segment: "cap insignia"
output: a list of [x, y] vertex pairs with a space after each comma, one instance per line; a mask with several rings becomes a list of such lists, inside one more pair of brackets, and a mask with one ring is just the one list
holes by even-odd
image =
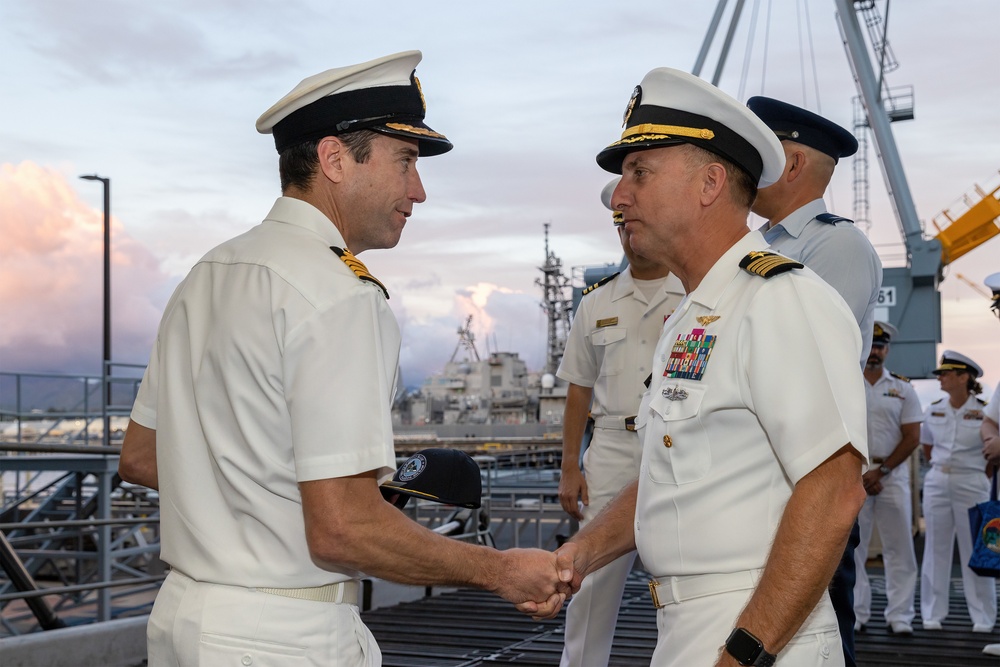
[[426, 114], [426, 108], [427, 110], [426, 102], [419, 79], [414, 73], [413, 77], [421, 102], [424, 113]]
[[703, 326], [706, 326], [719, 319], [722, 316], [714, 315], [707, 316], [699, 316], [695, 319]]
[[382, 292], [387, 300], [389, 298], [388, 291], [384, 285], [377, 279], [369, 273], [365, 265], [359, 260], [346, 248], [342, 249], [331, 245], [331, 250], [335, 253], [360, 280], [369, 282], [376, 285]]
[[399, 481], [404, 482], [411, 481], [420, 475], [426, 467], [427, 463], [426, 458], [421, 454], [416, 454], [404, 463], [399, 472]]
[[622, 127], [626, 127], [635, 107], [639, 105], [641, 102], [642, 93], [641, 86], [637, 85], [634, 90], [625, 110], [623, 117], [623, 122]]
[[770, 278], [776, 275], [795, 269], [803, 268], [803, 264], [776, 253], [768, 251], [750, 251], [740, 262], [740, 267], [749, 272], [764, 278]]

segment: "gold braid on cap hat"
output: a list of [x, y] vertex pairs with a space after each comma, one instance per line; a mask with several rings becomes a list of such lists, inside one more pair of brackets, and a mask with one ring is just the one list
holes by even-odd
[[[706, 140], [710, 140], [714, 138], [715, 134], [712, 130], [705, 128], [698, 128], [670, 125], [665, 125], [650, 123], [646, 123], [633, 126], [625, 130], [622, 134], [621, 139], [622, 141], [641, 134], [666, 135], [691, 137]], [[639, 139], [632, 139], [633, 142]]]

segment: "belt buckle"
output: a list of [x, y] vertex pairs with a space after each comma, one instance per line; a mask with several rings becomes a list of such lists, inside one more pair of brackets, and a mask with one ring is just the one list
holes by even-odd
[[657, 590], [660, 584], [657, 580], [651, 579], [648, 584], [654, 608], [659, 609], [663, 608], [665, 605], [660, 603]]
[[635, 425], [636, 416], [625, 417], [625, 430], [633, 432], [636, 431], [636, 423]]

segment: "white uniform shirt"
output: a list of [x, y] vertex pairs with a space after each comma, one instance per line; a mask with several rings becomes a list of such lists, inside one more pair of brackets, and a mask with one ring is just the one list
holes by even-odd
[[980, 429], [983, 422], [985, 402], [971, 394], [967, 400], [959, 409], [952, 408], [949, 398], [943, 398], [933, 403], [926, 409], [921, 430], [921, 443], [932, 445], [931, 462], [934, 467], [941, 468], [955, 472], [983, 472], [985, 468], [985, 461], [982, 454], [982, 444]]
[[320, 211], [301, 200], [280, 197], [263, 223], [207, 253], [178, 287], [167, 306], [131, 418], [156, 431], [163, 560], [199, 581], [246, 586], [311, 587], [348, 579], [357, 573], [324, 571], [312, 562], [307, 546], [298, 482], [351, 475], [370, 470], [389, 476], [395, 467], [390, 412], [400, 342], [397, 324], [378, 285], [360, 280], [329, 247], [345, 247], [339, 231]]
[[[848, 443], [866, 457], [866, 414], [862, 372], [856, 362], [862, 341], [850, 311], [835, 291], [807, 268], [765, 279], [739, 268], [740, 260], [750, 251], [768, 247], [759, 232], [750, 232], [720, 258], [695, 290], [687, 296], [667, 322], [655, 353], [653, 377], [636, 419], [644, 442], [634, 533], [640, 557], [653, 577], [742, 571], [764, 567], [776, 528], [796, 482]], [[684, 340], [698, 360], [691, 366], [704, 372], [700, 379], [664, 378], [678, 340]]]
[[[923, 418], [923, 411], [916, 393], [910, 382], [893, 375], [884, 367], [882, 375], [873, 386], [865, 380], [870, 432], [869, 453], [872, 458], [886, 459], [895, 449], [902, 439], [901, 425], [921, 422]], [[899, 465], [898, 470], [908, 472], [908, 465]]]
[[557, 375], [561, 379], [583, 387], [593, 387], [594, 393], [592, 413], [594, 417], [607, 416], [634, 416], [645, 389], [644, 382], [651, 372], [651, 360], [665, 320], [682, 299], [685, 292], [679, 279], [672, 274], [668, 275], [654, 297], [649, 302], [637, 288], [628, 267], [616, 277], [583, 297], [577, 310]]
[[803, 263], [836, 289], [848, 304], [860, 329], [863, 342], [860, 360], [862, 367], [868, 358], [874, 326], [874, 311], [882, 281], [882, 265], [877, 253], [867, 238], [853, 223], [845, 222], [828, 223], [817, 220], [816, 216], [826, 212], [824, 200], [817, 199], [801, 207], [770, 229], [762, 226], [761, 231], [772, 250]]

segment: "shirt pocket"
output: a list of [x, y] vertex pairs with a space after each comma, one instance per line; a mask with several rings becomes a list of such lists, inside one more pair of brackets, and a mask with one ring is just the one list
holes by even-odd
[[646, 440], [650, 449], [648, 472], [649, 478], [655, 483], [680, 485], [699, 481], [705, 477], [711, 469], [712, 457], [708, 436], [703, 424], [703, 400], [708, 388], [706, 385], [668, 380], [663, 383], [658, 392], [650, 397]]
[[624, 368], [624, 352], [627, 330], [623, 327], [606, 327], [595, 330], [591, 336], [591, 341], [597, 352], [599, 359], [601, 376], [610, 375], [616, 375], [622, 372]]

